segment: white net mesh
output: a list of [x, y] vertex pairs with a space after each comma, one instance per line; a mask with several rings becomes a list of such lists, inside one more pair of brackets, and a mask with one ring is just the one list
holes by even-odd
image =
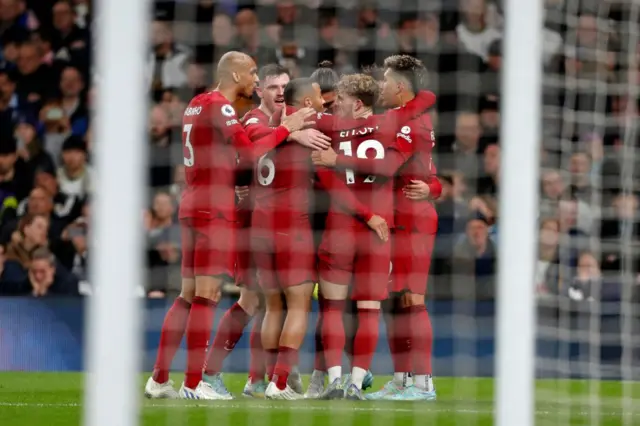
[[[412, 424], [491, 424], [493, 416], [495, 313], [500, 143], [499, 126], [500, 76], [502, 63], [503, 5], [501, 0], [344, 1], [320, 0], [155, 0], [151, 27], [152, 43], [146, 70], [151, 106], [149, 125], [149, 210], [145, 216], [148, 275], [139, 290], [145, 299], [144, 370], [153, 369], [164, 313], [180, 291], [180, 232], [176, 210], [185, 184], [181, 128], [185, 107], [192, 97], [212, 86], [218, 58], [231, 49], [249, 53], [260, 66], [274, 62], [287, 67], [293, 76], [309, 76], [322, 61], [330, 61], [341, 76], [381, 62], [391, 54], [406, 53], [421, 59], [429, 70], [429, 88], [439, 97], [432, 115], [437, 136], [435, 159], [444, 194], [436, 203], [439, 221], [426, 303], [433, 326], [433, 372], [438, 392], [438, 402], [341, 404], [310, 401], [293, 405], [240, 399], [251, 365], [253, 322], [245, 324], [244, 333], [223, 365], [224, 382], [238, 400], [208, 408], [180, 402], [144, 402], [142, 412], [143, 424], [315, 424], [340, 421], [355, 425]], [[638, 294], [640, 272], [636, 146], [640, 143], [638, 124], [640, 101], [640, 3], [635, 0], [545, 0], [540, 232], [535, 292], [538, 306], [537, 344], [536, 424], [634, 425], [638, 423]], [[82, 303], [78, 297], [37, 303], [27, 297], [38, 294], [27, 271], [50, 254], [44, 249], [35, 260], [19, 250], [26, 219], [43, 213], [50, 218], [49, 248], [58, 258], [57, 270], [70, 276], [71, 287], [54, 287], [64, 295], [91, 294], [91, 283], [87, 281], [86, 212], [81, 211], [92, 192], [90, 165], [79, 178], [61, 151], [91, 152], [91, 97], [99, 70], [90, 71], [91, 1], [70, 2], [8, 0], [0, 2], [0, 160], [19, 153], [16, 169], [0, 167], [2, 205], [0, 238], [8, 255], [0, 281], [0, 296], [23, 295], [22, 299], [0, 297], [0, 368], [9, 393], [0, 388], [0, 419], [12, 419], [20, 409], [19, 424], [40, 424], [59, 414], [62, 424], [76, 423], [81, 402], [81, 379], [73, 371], [82, 371]], [[315, 365], [314, 327], [319, 311], [315, 301], [298, 363], [306, 388]], [[382, 386], [394, 371], [383, 323], [371, 370], [376, 376], [374, 388]], [[229, 283], [216, 312], [215, 325], [238, 298], [239, 288]], [[257, 105], [258, 98], [233, 104], [240, 117]], [[172, 365], [175, 372], [182, 370], [188, 356], [181, 347]], [[18, 373], [23, 370], [59, 372], [52, 376]], [[51, 199], [53, 208], [37, 203]]]

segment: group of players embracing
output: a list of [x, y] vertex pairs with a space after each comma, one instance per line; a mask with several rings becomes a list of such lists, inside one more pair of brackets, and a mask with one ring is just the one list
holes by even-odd
[[[272, 63], [258, 69], [252, 58], [240, 52], [227, 52], [217, 66], [217, 89], [194, 97], [185, 112], [182, 126], [186, 185], [180, 205], [182, 244], [182, 292], [165, 316], [154, 372], [145, 386], [146, 397], [218, 400], [233, 399], [221, 377], [222, 364], [252, 320], [249, 377], [243, 392], [245, 396], [287, 400], [308, 399], [340, 399], [435, 400], [436, 394], [431, 375], [432, 329], [424, 302], [431, 255], [437, 227], [437, 216], [431, 202], [442, 192], [430, 154], [436, 140], [428, 111], [435, 103], [435, 94], [423, 90], [427, 72], [420, 61], [408, 55], [387, 57], [377, 79], [369, 73], [338, 76], [329, 68], [320, 68], [308, 78], [291, 79], [286, 69]], [[299, 350], [306, 335], [315, 283], [319, 283], [320, 314], [317, 325], [315, 367], [305, 393], [297, 366]], [[380, 312], [384, 311], [395, 375], [379, 392], [363, 394], [374, 380], [369, 369], [378, 343]], [[241, 298], [222, 316], [211, 348], [209, 342], [222, 285], [233, 279], [241, 289]], [[178, 392], [169, 378], [170, 365], [185, 334], [187, 350], [186, 376]], [[255, 89], [262, 103], [239, 120], [232, 105], [238, 97], [251, 97]], [[345, 351], [351, 363], [350, 374], [342, 374], [342, 358]], [[373, 114], [376, 108], [387, 108], [380, 114]]]

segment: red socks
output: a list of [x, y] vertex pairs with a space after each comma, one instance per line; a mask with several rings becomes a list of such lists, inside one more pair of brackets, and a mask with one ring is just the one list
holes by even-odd
[[376, 349], [379, 333], [379, 327], [380, 309], [368, 309], [358, 308], [358, 319], [359, 325], [355, 335], [353, 357], [353, 367], [358, 367], [368, 371]]
[[433, 339], [432, 328], [429, 316], [424, 305], [416, 305], [408, 308], [411, 320], [410, 330], [412, 334], [411, 357], [412, 369], [407, 371], [411, 371], [416, 375], [428, 375], [432, 373], [431, 366], [432, 351]]
[[162, 327], [159, 346], [156, 361], [153, 372], [153, 380], [158, 383], [166, 383], [169, 378], [169, 370], [173, 359], [179, 347], [186, 328], [188, 318], [191, 305], [184, 299], [178, 296], [166, 314]]
[[399, 309], [394, 313], [386, 317], [389, 345], [395, 372], [412, 372], [412, 367], [410, 354], [411, 346], [411, 319], [410, 312], [404, 309]]
[[264, 351], [265, 355], [265, 360], [266, 372], [268, 380], [272, 381], [273, 376], [275, 367], [278, 357], [278, 349], [267, 349]]
[[202, 372], [206, 357], [206, 352], [210, 335], [212, 330], [216, 304], [213, 300], [196, 296], [192, 299], [192, 304], [186, 328], [186, 339], [188, 352], [185, 379], [185, 386], [194, 390], [202, 379]]
[[251, 316], [247, 314], [241, 306], [236, 302], [232, 307], [228, 309], [220, 321], [212, 346], [209, 351], [207, 360], [205, 366], [205, 374], [210, 375], [218, 373], [222, 371], [223, 362], [235, 346], [242, 336], [244, 329], [251, 319]]
[[319, 371], [326, 371], [326, 367], [324, 355], [324, 349], [322, 343], [322, 330], [323, 312], [325, 308], [325, 302], [322, 296], [319, 296], [318, 300], [319, 304], [319, 312], [316, 324], [315, 339], [315, 351], [314, 370]]
[[252, 383], [263, 381], [266, 373], [265, 362], [265, 356], [261, 340], [261, 329], [264, 316], [264, 310], [255, 316], [250, 337], [250, 355], [249, 378]]
[[272, 379], [275, 382], [278, 389], [283, 390], [286, 388], [288, 378], [291, 371], [292, 367], [298, 363], [298, 349], [284, 346], [280, 346], [278, 350], [277, 360]]
[[345, 332], [343, 324], [343, 315], [345, 304], [345, 300], [325, 300], [325, 309], [323, 314], [322, 327], [322, 344], [324, 349], [325, 363], [327, 367], [342, 366], [342, 354], [345, 344]]

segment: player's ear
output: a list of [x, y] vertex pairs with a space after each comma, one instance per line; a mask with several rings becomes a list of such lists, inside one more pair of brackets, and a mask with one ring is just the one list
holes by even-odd
[[233, 72], [232, 75], [234, 82], [237, 84], [240, 80], [239, 76], [237, 72]]
[[304, 102], [304, 106], [307, 107], [311, 107], [312, 105], [311, 99], [309, 97], [305, 97]]

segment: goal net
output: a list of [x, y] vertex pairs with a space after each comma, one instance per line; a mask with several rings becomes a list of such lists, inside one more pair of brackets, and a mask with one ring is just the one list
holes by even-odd
[[[0, 417], [12, 424], [78, 423], [87, 400], [86, 420], [109, 419], [109, 410], [138, 410], [140, 424], [181, 425], [220, 424], [308, 425], [338, 421], [354, 425], [419, 424], [494, 424], [496, 380], [498, 251], [501, 234], [499, 204], [511, 201], [500, 196], [501, 146], [519, 143], [501, 136], [503, 45], [506, 0], [153, 0], [148, 26], [150, 43], [138, 76], [147, 97], [143, 100], [104, 79], [105, 69], [141, 60], [123, 51], [121, 64], [90, 63], [98, 54], [98, 26], [104, 22], [92, 0], [54, 1], [2, 0], [0, 4], [0, 160], [1, 242], [6, 258], [0, 282], [0, 371]], [[326, 61], [339, 77], [378, 65], [393, 54], [409, 54], [423, 61], [428, 71], [428, 87], [438, 98], [430, 113], [436, 136], [434, 159], [443, 192], [434, 203], [439, 218], [426, 299], [433, 331], [432, 372], [438, 401], [274, 401], [242, 397], [256, 343], [248, 317], [239, 342], [228, 345], [222, 380], [235, 400], [206, 402], [142, 400], [144, 385], [155, 365], [163, 318], [181, 292], [181, 238], [177, 210], [185, 184], [182, 120], [189, 100], [215, 85], [215, 68], [221, 56], [232, 49], [246, 52], [261, 66], [275, 63], [287, 68], [292, 77], [308, 77]], [[638, 289], [640, 285], [640, 235], [636, 148], [640, 143], [640, 3], [636, 0], [544, 0], [542, 115], [540, 139], [540, 195], [534, 284], [513, 305], [536, 298], [535, 424], [634, 425], [640, 421]], [[109, 363], [142, 369], [136, 390], [123, 389], [127, 407], [102, 405], [95, 395], [122, 392], [98, 388], [110, 376]], [[116, 308], [131, 301], [109, 292], [110, 307], [89, 304], [101, 295], [91, 277], [101, 276], [103, 290], [122, 273], [133, 279], [139, 316], [119, 316]], [[144, 105], [142, 112], [122, 123], [123, 129], [145, 121], [145, 137], [129, 134], [108, 149], [107, 130], [95, 117], [111, 118], [131, 104]], [[391, 379], [395, 369], [383, 320], [371, 370], [375, 381], [365, 395], [375, 392]], [[307, 331], [297, 364], [306, 390], [314, 367], [319, 303], [315, 293]], [[239, 287], [227, 284], [216, 310], [212, 339], [239, 296]], [[37, 217], [45, 216], [50, 240], [36, 251], [26, 253], [23, 240], [36, 237]], [[183, 341], [170, 367], [176, 391], [182, 381], [187, 355]], [[139, 161], [144, 165], [144, 188], [131, 189], [140, 176], [104, 168]], [[117, 326], [137, 330], [121, 346], [136, 348], [136, 358], [104, 343], [118, 341]], [[144, 211], [138, 230], [123, 225], [123, 212], [144, 203]], [[232, 104], [239, 118], [255, 108], [261, 100], [256, 96]], [[95, 93], [110, 100], [109, 113], [93, 116]], [[90, 215], [104, 221], [92, 246], [85, 241], [95, 236], [93, 227], [86, 227]], [[93, 188], [104, 188], [108, 179], [122, 190], [103, 198]], [[92, 250], [117, 255], [122, 265], [88, 255]], [[108, 338], [94, 332], [104, 321], [113, 323]], [[131, 45], [132, 53], [147, 35], [141, 28]], [[134, 157], [126, 157], [126, 141], [130, 141]], [[5, 170], [3, 158], [19, 158]], [[48, 293], [65, 297], [33, 299]], [[89, 276], [88, 265], [101, 265]], [[92, 168], [102, 166], [96, 181]]]

